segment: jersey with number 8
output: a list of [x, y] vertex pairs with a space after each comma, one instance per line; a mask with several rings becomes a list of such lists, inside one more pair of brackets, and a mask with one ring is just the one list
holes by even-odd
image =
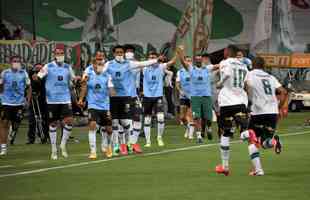
[[244, 90], [244, 81], [246, 76], [248, 72], [247, 66], [246, 65], [235, 58], [228, 58], [220, 63], [220, 71], [221, 79], [228, 77], [226, 81], [223, 83], [223, 87], [220, 91], [218, 99], [219, 105], [220, 107], [227, 106], [238, 105], [243, 104], [247, 105], [248, 101], [247, 95], [245, 91]]
[[281, 87], [281, 85], [277, 79], [273, 76], [263, 71], [264, 70], [255, 69], [247, 74], [246, 78], [246, 82], [249, 90], [249, 100], [250, 98], [252, 104], [251, 109], [251, 115], [272, 114], [277, 114], [278, 112], [278, 101], [276, 95], [276, 89]]

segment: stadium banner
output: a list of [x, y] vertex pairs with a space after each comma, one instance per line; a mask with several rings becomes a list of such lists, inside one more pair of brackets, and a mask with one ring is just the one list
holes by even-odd
[[263, 57], [267, 65], [265, 66], [275, 68], [273, 67], [284, 68], [310, 68], [310, 54], [297, 53], [289, 54], [266, 54], [260, 53], [262, 54], [258, 54], [258, 56]]
[[[65, 60], [77, 69], [83, 69], [90, 63], [91, 59], [95, 52], [97, 48], [95, 42], [77, 41], [38, 41], [16, 40], [0, 40], [0, 67], [7, 67], [11, 56], [16, 55], [20, 56], [24, 65], [30, 66], [37, 63], [46, 63], [50, 62], [53, 58], [53, 51], [56, 44], [64, 44], [65, 48]], [[138, 44], [133, 44], [137, 50], [135, 54], [137, 59], [142, 60], [146, 58], [146, 54], [149, 50], [162, 51], [167, 47], [163, 46], [160, 50], [151, 45], [145, 46]], [[112, 49], [115, 44], [111, 43], [100, 48], [107, 54], [110, 59], [112, 58]]]
[[186, 55], [191, 56], [191, 57], [196, 54], [208, 50], [208, 44], [210, 39], [211, 31], [212, 20], [213, 8], [213, 0], [190, 0], [182, 16], [176, 31], [174, 37], [172, 45], [175, 49], [179, 45], [184, 45], [185, 47]]

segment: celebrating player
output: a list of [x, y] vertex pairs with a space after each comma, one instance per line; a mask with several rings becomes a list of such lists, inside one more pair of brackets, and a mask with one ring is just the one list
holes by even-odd
[[[274, 135], [278, 119], [278, 114], [282, 115], [281, 111], [285, 101], [285, 96], [286, 92], [277, 79], [273, 76], [264, 71], [265, 64], [264, 59], [260, 57], [256, 57], [253, 61], [253, 68], [255, 69], [248, 73], [245, 79], [245, 87], [249, 96], [249, 100], [251, 103], [251, 113], [249, 129], [248, 131], [244, 131], [241, 135], [241, 139], [250, 141], [248, 147], [249, 153], [253, 166], [254, 170], [250, 172], [250, 175], [256, 175], [260, 176], [265, 174], [261, 165], [259, 151], [257, 143], [259, 140], [261, 145], [264, 149], [273, 148], [277, 154], [281, 152], [281, 144], [278, 135]], [[279, 96], [279, 104], [278, 102], [277, 95]]]
[[[7, 154], [7, 143], [9, 127], [10, 123], [20, 122], [21, 120], [22, 112], [24, 104], [27, 103], [29, 105], [31, 97], [31, 91], [30, 80], [26, 71], [22, 69], [20, 57], [14, 56], [10, 59], [11, 64], [10, 68], [2, 71], [0, 78], [0, 93], [2, 93], [1, 99], [2, 101], [2, 106], [0, 112], [0, 145], [1, 150], [0, 152], [0, 156], [3, 156]], [[25, 102], [25, 90], [27, 87], [27, 97]]]
[[[194, 65], [190, 65], [185, 61], [184, 52], [184, 48], [185, 47], [181, 46], [178, 48], [178, 52], [182, 65], [189, 71], [191, 80], [191, 102], [192, 110], [195, 126], [197, 137], [197, 143], [203, 143], [202, 134], [201, 135], [202, 125], [203, 118], [206, 122], [209, 130], [210, 130], [212, 122], [212, 101], [211, 86], [209, 78], [209, 66], [202, 66], [202, 59], [201, 55], [195, 55]], [[214, 65], [212, 68], [216, 68]]]
[[112, 121], [110, 113], [110, 102], [109, 96], [115, 94], [112, 82], [111, 77], [104, 68], [104, 63], [101, 61], [94, 60], [93, 65], [93, 70], [85, 72], [82, 81], [82, 85], [80, 97], [78, 104], [82, 107], [84, 106], [83, 100], [86, 95], [87, 97], [88, 112], [89, 122], [89, 132], [88, 134], [89, 138], [90, 152], [89, 159], [97, 159], [96, 142], [96, 125], [98, 125], [102, 128], [104, 128], [107, 133], [108, 146], [105, 153], [108, 158], [112, 157], [112, 149], [110, 139], [112, 132]]
[[228, 58], [220, 63], [220, 73], [221, 79], [218, 83], [218, 88], [221, 88], [219, 94], [218, 101], [220, 108], [220, 117], [222, 122], [223, 129], [223, 133], [220, 140], [220, 149], [222, 164], [216, 167], [216, 172], [225, 174], [227, 176], [229, 173], [229, 161], [230, 153], [229, 142], [234, 133], [233, 128], [233, 122], [235, 121], [236, 124], [240, 125], [240, 133], [246, 130], [248, 125], [247, 112], [247, 106], [248, 100], [246, 92], [244, 90], [244, 81], [245, 77], [248, 72], [247, 66], [236, 58], [238, 48], [230, 44], [227, 48]]
[[[135, 61], [131, 61], [124, 58], [125, 49], [122, 45], [118, 45], [113, 48], [114, 59], [106, 63], [107, 72], [111, 74], [114, 87], [116, 92], [115, 96], [111, 97], [111, 103], [112, 125], [112, 134], [116, 139], [115, 135], [118, 135], [119, 123], [123, 126], [125, 132], [128, 136], [130, 133], [131, 122], [130, 109], [130, 105], [132, 105], [132, 98], [135, 94], [136, 90], [136, 73], [141, 69], [147, 66], [149, 66], [158, 62], [158, 59], [154, 59], [146, 61], [141, 62]], [[115, 154], [120, 150], [122, 155], [127, 155], [128, 153], [127, 146], [123, 141], [119, 147], [117, 141], [114, 141], [114, 145], [113, 150]], [[137, 143], [132, 145], [133, 151], [141, 152], [139, 151], [140, 147]]]
[[[190, 89], [191, 91], [191, 79], [190, 74], [182, 65], [182, 68], [178, 70], [176, 80], [176, 88], [178, 91], [180, 95], [180, 119], [184, 125], [185, 125], [186, 129], [184, 136], [184, 137], [189, 139], [192, 140], [193, 138], [194, 129], [194, 125], [192, 115], [190, 100], [191, 96]], [[187, 56], [185, 58], [185, 62], [189, 64], [190, 65], [192, 64], [192, 60], [191, 57]]]
[[72, 81], [76, 79], [73, 71], [70, 65], [64, 62], [64, 45], [57, 45], [54, 52], [55, 60], [47, 64], [42, 68], [38, 74], [33, 74], [33, 80], [36, 80], [46, 78], [45, 85], [46, 91], [46, 95], [48, 107], [49, 123], [49, 132], [52, 150], [51, 159], [56, 160], [58, 159], [56, 142], [57, 140], [57, 120], [63, 120], [64, 124], [62, 137], [60, 147], [63, 157], [67, 158], [68, 156], [66, 145], [68, 139], [71, 134], [73, 121], [70, 89], [70, 85]]
[[[145, 147], [151, 147], [151, 127], [152, 113], [154, 109], [155, 111], [158, 125], [157, 132], [157, 138], [158, 146], [165, 146], [162, 137], [164, 132], [164, 128], [165, 124], [164, 125], [163, 91], [163, 79], [165, 73], [173, 73], [166, 69], [175, 64], [176, 58], [175, 56], [173, 59], [166, 63], [154, 64], [150, 67], [143, 70], [143, 89], [144, 95], [143, 99], [144, 117], [145, 115], [144, 124], [144, 130], [146, 141]], [[158, 59], [158, 54], [155, 52], [149, 52], [148, 59], [151, 60]]]

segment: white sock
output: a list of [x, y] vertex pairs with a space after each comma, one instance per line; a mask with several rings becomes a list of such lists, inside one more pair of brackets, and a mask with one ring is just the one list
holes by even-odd
[[222, 164], [224, 168], [224, 169], [228, 170], [229, 168], [229, 153], [230, 155], [229, 145], [230, 137], [226, 137], [222, 135], [221, 137], [220, 146], [220, 150], [221, 154]]
[[88, 136], [89, 138], [89, 144], [91, 152], [92, 153], [96, 153], [96, 130], [89, 130]]
[[119, 138], [118, 134], [119, 136], [118, 130], [117, 128], [117, 130], [113, 130], [112, 133], [112, 141], [113, 145], [119, 144]]
[[55, 127], [49, 126], [49, 133], [51, 146], [52, 152], [57, 152], [57, 148], [56, 144], [57, 140], [57, 128]]
[[1, 152], [6, 152], [7, 150], [7, 144], [1, 144], [0, 148], [1, 146]]
[[164, 132], [165, 124], [164, 122], [158, 122], [157, 136], [160, 137], [162, 137]]
[[71, 136], [72, 126], [70, 125], [65, 124], [64, 128], [63, 129], [63, 135], [61, 141], [61, 146], [65, 146], [67, 142], [67, 139], [68, 141], [70, 134]]
[[136, 144], [138, 141], [140, 133], [141, 127], [141, 122], [139, 121], [133, 121], [133, 128], [130, 139], [130, 143], [132, 144]]
[[118, 131], [119, 125], [119, 121], [118, 119], [114, 119], [113, 121], [112, 119], [112, 134], [111, 138], [112, 140], [112, 144], [115, 145], [119, 144], [119, 129]]
[[151, 129], [150, 124], [146, 125], [145, 123], [144, 128], [144, 132], [146, 140], [146, 143], [151, 143]]
[[107, 133], [104, 128], [103, 126], [100, 131], [101, 135], [101, 148], [104, 149], [102, 148], [107, 148], [108, 144], [108, 137]]
[[255, 144], [250, 144], [248, 147], [249, 154], [253, 165], [255, 169], [255, 172], [263, 172], [262, 165], [261, 167], [260, 157], [258, 149]]
[[200, 139], [202, 138], [201, 131], [196, 131], [197, 138]]
[[188, 135], [189, 139], [192, 139], [194, 134], [194, 129], [195, 131], [194, 125], [195, 124], [191, 123], [189, 125], [189, 130]]

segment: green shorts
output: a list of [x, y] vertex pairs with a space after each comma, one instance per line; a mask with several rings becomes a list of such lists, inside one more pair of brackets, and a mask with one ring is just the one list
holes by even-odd
[[195, 119], [203, 119], [212, 120], [212, 115], [213, 117], [212, 110], [212, 97], [208, 96], [201, 97], [199, 96], [192, 96], [191, 98], [191, 102], [193, 117]]

